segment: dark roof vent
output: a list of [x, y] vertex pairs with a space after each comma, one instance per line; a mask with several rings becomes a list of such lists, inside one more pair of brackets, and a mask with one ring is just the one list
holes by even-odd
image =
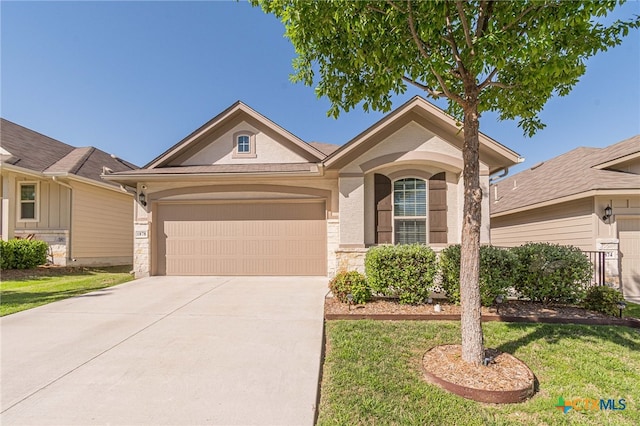
[[534, 170], [538, 168], [544, 164], [544, 160], [543, 162], [540, 162], [534, 165], [530, 168], [530, 170]]

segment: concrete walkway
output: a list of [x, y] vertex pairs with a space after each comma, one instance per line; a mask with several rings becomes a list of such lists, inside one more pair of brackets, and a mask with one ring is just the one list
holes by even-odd
[[323, 297], [327, 290], [327, 279], [320, 277], [153, 277], [139, 280], [1, 318], [1, 424], [6, 425], [158, 425], [162, 424], [181, 425], [312, 425], [315, 413], [322, 343]]

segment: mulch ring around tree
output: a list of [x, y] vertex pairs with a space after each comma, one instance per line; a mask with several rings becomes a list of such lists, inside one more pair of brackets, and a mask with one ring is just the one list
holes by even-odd
[[[482, 321], [529, 322], [552, 323], [567, 323], [591, 325], [621, 325], [640, 329], [640, 320], [633, 318], [618, 318], [573, 306], [545, 305], [528, 301], [508, 300], [498, 307], [482, 307]], [[452, 305], [436, 299], [433, 304], [415, 305], [401, 305], [396, 299], [378, 298], [361, 305], [348, 305], [329, 295], [325, 300], [325, 320], [356, 319], [393, 320], [460, 320], [461, 307], [457, 305]], [[434, 311], [435, 303], [440, 303], [441, 312]]]
[[425, 353], [422, 362], [425, 379], [431, 383], [435, 384], [450, 392], [468, 399], [486, 403], [517, 403], [525, 401], [535, 394], [536, 378], [528, 366], [512, 355], [493, 349], [485, 349], [485, 365], [474, 366], [462, 360], [460, 345], [441, 345], [432, 348]]

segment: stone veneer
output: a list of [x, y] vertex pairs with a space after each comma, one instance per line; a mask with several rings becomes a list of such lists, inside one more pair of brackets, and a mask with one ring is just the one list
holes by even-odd
[[44, 241], [48, 244], [50, 248], [47, 259], [52, 261], [54, 265], [61, 266], [67, 266], [68, 262], [68, 254], [69, 232], [68, 230], [15, 230], [14, 234], [15, 237], [26, 238], [28, 235], [33, 234], [35, 239]]
[[[335, 250], [335, 258], [337, 266], [336, 272], [339, 271], [357, 271], [363, 274], [365, 273], [365, 257], [368, 250], [367, 248], [340, 248]], [[330, 277], [334, 277], [335, 273], [330, 275]]]
[[134, 263], [133, 268], [136, 278], [148, 277], [150, 274], [150, 228], [148, 222], [140, 222], [136, 221], [134, 224]]
[[327, 219], [327, 274], [330, 278], [334, 276], [338, 269], [338, 264], [335, 253], [339, 246], [339, 219]]
[[622, 290], [621, 286], [619, 262], [620, 262], [619, 249], [619, 240], [615, 238], [598, 238], [596, 241], [596, 250], [605, 252], [605, 284], [611, 287]]

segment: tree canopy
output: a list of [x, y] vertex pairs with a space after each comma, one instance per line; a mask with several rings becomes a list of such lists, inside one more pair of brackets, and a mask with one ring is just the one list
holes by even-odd
[[450, 113], [461, 119], [466, 96], [471, 89], [479, 94], [478, 112], [496, 111], [501, 119], [520, 119], [520, 125], [529, 136], [543, 127], [538, 114], [552, 94], [566, 95], [586, 70], [585, 61], [594, 54], [619, 44], [632, 28], [639, 26], [639, 17], [606, 25], [601, 22], [621, 1], [360, 1], [254, 0], [267, 12], [278, 16], [286, 27], [286, 37], [291, 40], [298, 56], [294, 61], [294, 80], [311, 86], [317, 81], [316, 93], [331, 100], [330, 114], [337, 117], [340, 110], [348, 111], [361, 102], [364, 109], [390, 110], [392, 93], [403, 93], [411, 83], [435, 98], [443, 96], [448, 99]]
[[449, 0], [310, 1], [306, 0], [250, 0], [280, 18], [298, 55], [293, 64], [295, 72], [293, 80], [316, 86], [317, 96], [326, 96], [331, 102], [330, 114], [337, 117], [341, 110], [349, 110], [362, 103], [363, 109], [390, 110], [392, 93], [405, 93], [408, 83], [416, 86], [433, 98], [446, 97], [450, 113], [463, 122], [464, 200], [461, 239], [461, 270], [460, 275], [462, 359], [479, 366], [484, 353], [480, 311], [479, 258], [482, 193], [479, 172], [479, 117], [483, 111], [496, 111], [500, 119], [517, 119], [526, 134], [531, 135], [544, 126], [538, 115], [552, 94], [567, 95], [585, 72], [585, 60], [597, 53], [619, 44], [629, 31], [640, 26], [640, 16], [606, 25], [602, 22], [622, 1], [578, 1], [544, 0], [537, 1]]

